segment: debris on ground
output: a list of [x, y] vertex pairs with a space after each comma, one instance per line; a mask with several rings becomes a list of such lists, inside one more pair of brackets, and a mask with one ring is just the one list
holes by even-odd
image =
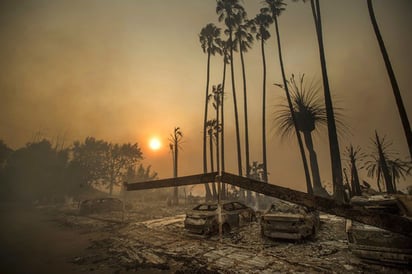
[[172, 207], [159, 204], [148, 203], [135, 206], [130, 210], [124, 213], [114, 211], [88, 215], [82, 215], [75, 211], [61, 210], [55, 214], [55, 219], [63, 225], [80, 230], [84, 233], [102, 232], [106, 236], [92, 242], [85, 255], [80, 255], [72, 259], [72, 263], [84, 266], [85, 274], [91, 269], [113, 273], [122, 273], [126, 271], [142, 271], [160, 273], [330, 273], [412, 273], [412, 270], [393, 267], [370, 264], [363, 262], [353, 255], [348, 248], [345, 230], [345, 219], [338, 217], [324, 214], [320, 215], [320, 228], [315, 238], [297, 242], [266, 239], [261, 237], [260, 224], [253, 222], [246, 226], [233, 230], [221, 238], [217, 235], [205, 236], [193, 234], [186, 231], [183, 224], [184, 213], [194, 205], [181, 205]]

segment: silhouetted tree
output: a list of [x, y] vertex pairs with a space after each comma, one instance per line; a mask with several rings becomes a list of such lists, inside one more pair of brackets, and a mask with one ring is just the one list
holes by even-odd
[[392, 181], [393, 185], [394, 191], [397, 192], [397, 183], [398, 185], [400, 179], [406, 179], [406, 176], [410, 176], [411, 174], [412, 163], [411, 161], [407, 161], [397, 158], [395, 159], [389, 159], [387, 162], [388, 167], [390, 171]]
[[[209, 150], [210, 154], [211, 172], [212, 172], [216, 171], [214, 167], [214, 158], [215, 160], [214, 153], [214, 144], [216, 141], [216, 134], [215, 134], [217, 126], [217, 119], [207, 120], [207, 130], [209, 138]], [[213, 200], [217, 199], [217, 191], [215, 182], [212, 182], [212, 195]]]
[[265, 47], [265, 43], [270, 37], [270, 33], [268, 30], [269, 26], [274, 22], [271, 16], [262, 12], [254, 17], [254, 23], [251, 30], [256, 33], [256, 39], [260, 41], [262, 60], [263, 71], [262, 92], [262, 149], [263, 161], [262, 165], [263, 171], [263, 181], [268, 182], [267, 165], [267, 159], [266, 128], [266, 64]]
[[324, 50], [320, 7], [319, 0], [311, 0], [312, 11], [313, 13], [318, 41], [320, 59], [322, 74], [323, 83], [324, 89], [324, 95], [327, 118], [328, 132], [329, 141], [330, 149], [333, 184], [334, 193], [335, 199], [339, 201], [343, 201], [344, 197], [342, 169], [337, 131], [336, 127], [334, 110], [330, 91], [327, 71], [326, 60]]
[[278, 21], [277, 17], [280, 16], [281, 12], [285, 10], [284, 6], [287, 5], [281, 0], [265, 0], [266, 7], [260, 10], [261, 12], [270, 14], [275, 23], [275, 29], [277, 40], [278, 55], [279, 57], [281, 72], [282, 73], [283, 87], [285, 91], [292, 119], [294, 125], [300, 151], [303, 163], [307, 188], [308, 193], [312, 194], [313, 192], [306, 158], [301, 137], [297, 125], [296, 117], [294, 112], [293, 105], [289, 91], [286, 78], [285, 73], [283, 62], [280, 34], [279, 30]]
[[375, 132], [375, 139], [371, 141], [373, 142], [374, 152], [369, 155], [371, 160], [367, 161], [365, 165], [368, 172], [368, 176], [372, 177], [376, 176], [379, 183], [382, 177], [385, 181], [386, 191], [389, 193], [394, 193], [394, 189], [392, 183], [390, 172], [388, 167], [387, 162], [390, 156], [389, 155], [390, 153], [389, 148], [391, 144], [384, 139], [386, 138], [380, 139], [376, 131]]
[[7, 159], [11, 154], [13, 151], [12, 149], [3, 142], [3, 140], [0, 140], [0, 169], [3, 169], [5, 167]]
[[[313, 143], [312, 134], [319, 126], [326, 124], [326, 111], [322, 101], [317, 92], [318, 88], [313, 83], [313, 82], [308, 85], [304, 83], [304, 75], [301, 75], [299, 83], [296, 83], [295, 77], [293, 73], [288, 84], [292, 101], [296, 122], [297, 129], [303, 133], [306, 146], [309, 153], [313, 184], [313, 190], [314, 194], [322, 196], [329, 196], [322, 186], [316, 152], [315, 152]], [[283, 136], [287, 136], [294, 132], [294, 125], [288, 105], [286, 105], [276, 113], [275, 123], [276, 121]]]
[[369, 159], [365, 164], [368, 174], [372, 178], [376, 176], [379, 188], [381, 188], [379, 185], [381, 180], [383, 179], [385, 183], [385, 188], [388, 193], [396, 193], [396, 183], [395, 181], [405, 177], [406, 175], [410, 175], [411, 166], [412, 166], [411, 162], [402, 160], [396, 157], [396, 153], [391, 150], [392, 142], [387, 141], [384, 136], [382, 139], [378, 135], [375, 130], [375, 137], [372, 141], [373, 145], [373, 152], [369, 155]]
[[18, 149], [10, 154], [7, 159], [7, 163], [4, 170], [4, 179], [8, 186], [7, 199], [17, 199], [28, 202], [38, 201], [47, 202], [53, 202], [57, 199], [61, 199], [67, 190], [67, 186], [65, 178], [68, 161], [68, 149], [59, 151], [54, 149], [50, 141], [45, 139], [32, 143], [28, 143], [25, 147]]
[[[331, 95], [329, 84], [323, 40], [322, 26], [320, 5], [319, 0], [310, 0], [312, 13], [317, 37], [323, 84], [324, 91], [324, 95], [327, 119], [328, 133], [330, 151], [332, 174], [334, 198], [339, 201], [344, 201], [344, 192], [343, 183], [342, 168], [339, 145], [333, 105]], [[306, 3], [306, 0], [302, 1]]]
[[[169, 139], [170, 143], [169, 145], [172, 153], [173, 161], [173, 174], [174, 178], [178, 177], [178, 153], [183, 136], [183, 134], [179, 127], [175, 127], [173, 133], [170, 135]], [[175, 206], [176, 204], [177, 206], [179, 202], [178, 199], [178, 187], [175, 187], [174, 190], [174, 195], [173, 197]]]
[[91, 185], [89, 186], [100, 184], [105, 176], [104, 171], [105, 167], [104, 160], [107, 156], [107, 153], [109, 145], [106, 141], [102, 140], [97, 140], [93, 137], [87, 137], [83, 143], [79, 141], [74, 142], [72, 150], [73, 158], [71, 162], [72, 167], [77, 169], [78, 179], [80, 184]]
[[[242, 13], [238, 13], [234, 18], [236, 22], [235, 26], [234, 35], [234, 46], [236, 51], [239, 51], [241, 62], [242, 73], [243, 85], [243, 93], [245, 128], [245, 153], [246, 171], [246, 175], [248, 178], [250, 174], [249, 167], [250, 169], [249, 150], [249, 142], [248, 111], [247, 102], [248, 104], [247, 93], [247, 89], [246, 72], [244, 59], [244, 55], [252, 46], [253, 40], [253, 36], [250, 31], [252, 25], [252, 21], [248, 21], [246, 17], [246, 12]], [[250, 191], [248, 191], [248, 200], [250, 200]]]
[[103, 140], [97, 140], [92, 137], [87, 137], [83, 143], [76, 141], [73, 146], [73, 156], [72, 165], [77, 166], [82, 178], [81, 180], [84, 184], [91, 185], [101, 185], [106, 186], [109, 190], [110, 195], [112, 195], [114, 186], [118, 186], [126, 179], [128, 169], [137, 164], [138, 161], [142, 159], [142, 153], [140, 148], [137, 143], [133, 144], [115, 144], [109, 143]]
[[223, 21], [227, 27], [227, 33], [229, 34], [230, 56], [231, 74], [233, 99], [235, 120], [235, 125], [237, 145], [238, 174], [241, 176], [242, 174], [242, 167], [241, 148], [240, 139], [239, 122], [237, 104], [236, 91], [235, 86], [234, 69], [233, 56], [234, 44], [233, 33], [237, 23], [235, 19], [236, 15], [241, 17], [245, 15], [245, 11], [243, 7], [239, 4], [239, 0], [217, 0], [216, 14], [218, 14], [218, 18], [219, 22]]
[[205, 104], [204, 118], [203, 133], [203, 172], [206, 173], [207, 171], [207, 166], [206, 145], [206, 125], [208, 114], [208, 102], [209, 92], [210, 70], [210, 59], [211, 55], [215, 55], [217, 53], [221, 53], [219, 46], [219, 40], [221, 29], [217, 27], [213, 24], [209, 23], [202, 29], [199, 35], [199, 38], [203, 52], [207, 54], [207, 76], [206, 81]]
[[367, 0], [368, 9], [370, 17], [374, 30], [385, 64], [392, 88], [401, 120], [409, 149], [409, 155], [412, 160], [412, 134], [410, 125], [406, 110], [405, 109], [400, 91], [390, 60], [388, 53], [387, 53], [385, 45], [378, 26], [373, 8], [372, 2], [371, 0]]
[[358, 171], [358, 167], [357, 163], [362, 160], [364, 156], [361, 152], [361, 151], [360, 147], [354, 148], [352, 144], [348, 147], [347, 146], [345, 153], [349, 160], [351, 173], [351, 177], [350, 181], [351, 187], [351, 195], [353, 196], [357, 196], [362, 195]]
[[129, 168], [136, 165], [137, 162], [142, 159], [142, 153], [137, 143], [133, 144], [128, 143], [119, 145], [110, 143], [108, 149], [108, 153], [105, 165], [106, 167], [107, 179], [109, 182], [109, 194], [112, 195], [114, 186], [120, 186], [122, 182], [123, 182]]
[[[206, 125], [208, 117], [208, 101], [209, 93], [210, 71], [210, 59], [211, 55], [215, 55], [217, 53], [221, 54], [220, 43], [220, 37], [221, 29], [210, 23], [205, 26], [201, 31], [199, 37], [202, 48], [204, 53], [207, 53], [207, 76], [206, 81], [205, 104], [204, 118], [203, 131], [203, 172], [206, 173], [207, 171], [207, 164], [206, 141], [207, 132]], [[206, 199], [208, 200], [211, 196], [211, 192], [208, 184], [205, 184]]]
[[[223, 74], [221, 88], [221, 100], [220, 104], [221, 120], [220, 122], [221, 126], [221, 135], [220, 133], [221, 141], [221, 170], [225, 172], [225, 149], [224, 128], [224, 124], [225, 120], [224, 113], [224, 98], [225, 94], [226, 72], [226, 66], [230, 63], [229, 46], [230, 48], [229, 42], [222, 39], [221, 39], [219, 43], [221, 50], [221, 51], [223, 58]], [[226, 199], [226, 184], [222, 183], [222, 191], [221, 195], [222, 199]]]

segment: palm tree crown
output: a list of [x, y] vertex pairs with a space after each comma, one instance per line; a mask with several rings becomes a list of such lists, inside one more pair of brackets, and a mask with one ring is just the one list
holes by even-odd
[[255, 22], [252, 26], [251, 30], [256, 33], [256, 39], [265, 41], [269, 39], [270, 37], [270, 33], [268, 30], [269, 26], [273, 23], [273, 20], [271, 16], [263, 12], [257, 14], [253, 21]]
[[200, 41], [203, 52], [209, 54], [214, 55], [217, 53], [221, 54], [221, 50], [219, 46], [219, 42], [221, 33], [221, 29], [216, 26], [212, 23], [208, 23], [205, 27], [201, 29], [201, 31], [199, 35], [199, 41]]
[[228, 26], [229, 30], [233, 29], [236, 23], [234, 19], [234, 16], [239, 15], [244, 17], [245, 13], [244, 7], [240, 5], [239, 0], [218, 0], [217, 2], [216, 13], [218, 14], [218, 18], [219, 22], [225, 21], [224, 22], [226, 26]]
[[[313, 82], [308, 85], [304, 85], [304, 74], [297, 84], [293, 74], [289, 83], [289, 87], [291, 94], [298, 130], [303, 132], [307, 131], [311, 132], [318, 128], [318, 125], [326, 125], [327, 121], [325, 108], [321, 98], [318, 93], [319, 89], [313, 84]], [[294, 133], [294, 126], [288, 105], [282, 105], [282, 109], [277, 112], [276, 115], [275, 121], [279, 126], [279, 130], [284, 138], [289, 136], [289, 135]]]

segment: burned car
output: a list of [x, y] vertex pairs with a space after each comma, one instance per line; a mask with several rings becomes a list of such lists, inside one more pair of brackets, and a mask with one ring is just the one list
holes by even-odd
[[[377, 262], [385, 264], [401, 264], [412, 265], [412, 238], [372, 226], [350, 220], [346, 220], [346, 227], [349, 249], [357, 256], [364, 260], [372, 262]], [[362, 206], [369, 210], [379, 212], [399, 215], [407, 218], [411, 218], [411, 213], [412, 195], [375, 195], [370, 197], [362, 196], [356, 196], [351, 199], [350, 203], [354, 205]]]
[[79, 209], [79, 213], [83, 215], [100, 213], [114, 211], [123, 211], [124, 209], [123, 203], [120, 199], [116, 198], [106, 197], [108, 198], [100, 198], [84, 200], [80, 203]]
[[[185, 229], [191, 233], [202, 234], [213, 234], [217, 233], [219, 229], [218, 210], [218, 202], [212, 202], [210, 203], [204, 203], [198, 205], [191, 210], [187, 212], [184, 224]], [[224, 234], [230, 232], [232, 228], [239, 227], [256, 220], [256, 216], [253, 209], [241, 203], [234, 201], [226, 201], [221, 203], [222, 225], [222, 231]]]
[[276, 239], [298, 240], [302, 240], [311, 236], [315, 236], [318, 230], [320, 224], [320, 220], [318, 211], [312, 210], [306, 207], [279, 200], [271, 204], [270, 208], [263, 213], [261, 217], [261, 233], [263, 237], [275, 238]]

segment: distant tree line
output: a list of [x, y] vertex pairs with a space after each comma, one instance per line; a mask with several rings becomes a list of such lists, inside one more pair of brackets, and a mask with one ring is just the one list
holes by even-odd
[[75, 141], [72, 146], [64, 148], [46, 139], [39, 141], [27, 143], [24, 147], [14, 150], [0, 140], [0, 174], [1, 190], [0, 195], [3, 200], [9, 200], [31, 202], [53, 202], [62, 201], [65, 196], [76, 197], [96, 193], [96, 189], [104, 190], [111, 196], [114, 192], [115, 187], [120, 187], [124, 181], [130, 181], [149, 180], [157, 178], [157, 173], [152, 171], [150, 166], [145, 168], [140, 162], [143, 158], [143, 153], [137, 143], [118, 144], [96, 139], [88, 136], [83, 142]]

